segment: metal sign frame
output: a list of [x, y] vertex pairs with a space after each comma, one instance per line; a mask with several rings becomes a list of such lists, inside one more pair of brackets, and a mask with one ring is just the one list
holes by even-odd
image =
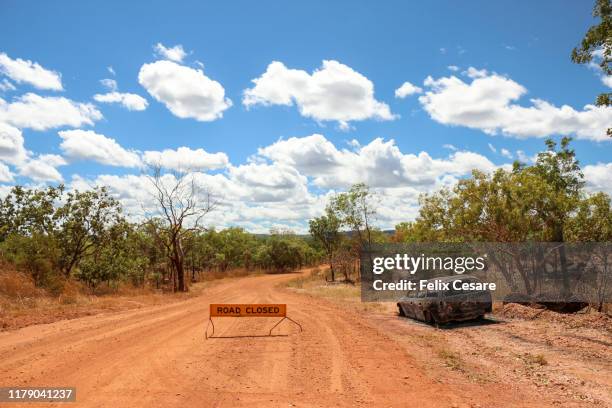
[[[251, 304], [247, 305], [241, 304], [210, 304], [209, 318], [205, 330], [205, 336], [206, 340], [213, 338], [226, 338], [249, 337], [264, 337], [289, 336], [280, 334], [278, 335], [273, 335], [272, 331], [284, 321], [287, 320], [298, 326], [301, 333], [303, 330], [301, 324], [286, 315], [286, 304]], [[215, 330], [214, 322], [213, 322], [212, 317], [281, 317], [281, 319], [274, 324], [270, 329], [267, 335], [254, 335], [232, 336], [214, 336]], [[219, 315], [219, 312], [213, 312], [213, 308], [222, 306], [223, 307], [235, 308], [245, 306], [254, 307], [272, 307], [279, 306], [280, 312], [268, 316], [258, 313], [242, 315], [239, 311], [238, 314], [233, 313], [233, 314], [228, 313]], [[212, 332], [208, 335], [209, 327], [212, 327]]]

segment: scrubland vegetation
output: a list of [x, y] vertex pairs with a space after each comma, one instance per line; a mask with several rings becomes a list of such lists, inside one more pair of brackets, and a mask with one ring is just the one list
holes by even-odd
[[359, 258], [362, 248], [375, 243], [394, 242], [468, 242], [483, 241], [506, 242], [604, 242], [612, 240], [612, 215], [610, 197], [603, 192], [589, 193], [585, 190], [582, 172], [567, 138], [558, 146], [549, 139], [546, 151], [539, 154], [533, 165], [515, 163], [512, 169], [501, 169], [492, 174], [474, 172], [472, 177], [460, 180], [455, 187], [422, 196], [419, 214], [415, 220], [398, 224], [392, 234], [375, 228], [377, 196], [365, 184], [359, 184], [332, 197], [323, 215], [309, 221], [310, 236], [299, 236], [287, 231], [273, 231], [268, 235], [253, 235], [240, 228], [217, 229], [200, 227], [199, 223], [214, 207], [208, 196], [198, 203], [197, 198], [203, 196], [186, 174], [176, 178], [175, 185], [166, 186], [160, 173], [154, 173], [151, 179], [156, 188], [157, 212], [138, 223], [132, 222], [124, 215], [121, 204], [102, 187], [87, 191], [67, 191], [61, 186], [32, 189], [16, 186], [0, 202], [0, 295], [24, 303], [23, 299], [47, 296], [66, 304], [74, 303], [80, 294], [91, 295], [126, 293], [136, 290], [167, 292], [187, 291], [191, 283], [214, 278], [260, 272], [268, 273], [288, 271], [322, 263], [328, 266], [308, 279], [354, 283], [359, 277]]
[[187, 292], [191, 284], [212, 279], [256, 273], [272, 273], [292, 270], [319, 262], [323, 253], [312, 239], [295, 235], [289, 231], [272, 231], [267, 235], [253, 235], [238, 227], [221, 230], [199, 226], [199, 221], [213, 208], [186, 172], [172, 179], [170, 186], [158, 172], [150, 178], [155, 188], [156, 211], [151, 211], [142, 222], [131, 222], [124, 214], [121, 204], [102, 187], [86, 191], [67, 191], [62, 185], [31, 189], [15, 186], [0, 202], [0, 310], [33, 308], [45, 305], [89, 304], [96, 301], [91, 296], [109, 294], [129, 296], [137, 296], [148, 293]]

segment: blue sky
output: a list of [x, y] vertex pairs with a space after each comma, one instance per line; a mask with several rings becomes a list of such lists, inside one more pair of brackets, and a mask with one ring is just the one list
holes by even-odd
[[[68, 144], [57, 132], [79, 129], [96, 133], [106, 155], [113, 152], [102, 138], [113, 139], [122, 150], [140, 157], [146, 152], [183, 147], [227, 154], [228, 163], [204, 169], [212, 188], [223, 190], [228, 202], [241, 201], [244, 207], [231, 207], [235, 214], [221, 219], [220, 225], [241, 225], [252, 230], [263, 230], [278, 224], [299, 230], [307, 219], [321, 209], [329, 192], [341, 190], [362, 177], [389, 198], [395, 208], [382, 208], [381, 225], [387, 227], [416, 213], [415, 197], [465, 176], [466, 166], [485, 169], [510, 163], [522, 153], [529, 158], [542, 149], [544, 135], [577, 134], [574, 146], [583, 165], [590, 165], [587, 180], [592, 190], [609, 188], [611, 141], [596, 135], [596, 130], [612, 123], [610, 109], [584, 114], [584, 107], [606, 88], [598, 70], [571, 63], [569, 53], [593, 22], [591, 1], [443, 2], [368, 1], [250, 2], [53, 2], [1, 1], [0, 6], [0, 52], [12, 61], [20, 59], [61, 75], [61, 90], [45, 89], [14, 72], [0, 76], [13, 86], [0, 92], [5, 107], [29, 92], [42, 97], [64, 97], [75, 103], [89, 104], [100, 113], [88, 123], [59, 123], [38, 131], [8, 108], [1, 120], [20, 131], [28, 154], [20, 161], [5, 158], [5, 185], [58, 183], [57, 175], [44, 178], [40, 160], [53, 164], [67, 185], [105, 184], [100, 175], [137, 176], [142, 169], [120, 165], [119, 154], [108, 160], [88, 153], [78, 146], [83, 134], [73, 133]], [[346, 73], [349, 90], [358, 94], [370, 82], [374, 93], [354, 109], [381, 102], [389, 113], [359, 113], [334, 103], [345, 104], [341, 96], [295, 88], [286, 95], [292, 106], [280, 103], [278, 93], [294, 86], [281, 75], [271, 75], [260, 89], [253, 90], [253, 104], [242, 103], [245, 90], [254, 89], [253, 79], [262, 77], [274, 60], [283, 64], [285, 70], [303, 70], [296, 78], [306, 78], [310, 90], [321, 85], [310, 76], [328, 60], [340, 64], [335, 92], [341, 92]], [[146, 79], [138, 80], [144, 66], [169, 59], [154, 48], [158, 42], [168, 49], [181, 45], [186, 55], [169, 63], [170, 76], [199, 72], [222, 87], [224, 94], [216, 99], [217, 118], [202, 120], [203, 106], [184, 106], [209, 100], [207, 95], [169, 97], [187, 110], [181, 118], [166, 106], [173, 84], [154, 66]], [[114, 91], [100, 83], [104, 79], [116, 80], [117, 92], [146, 98], [146, 110], [130, 110], [119, 103], [103, 103], [93, 97]], [[381, 159], [393, 147], [403, 155], [425, 153], [437, 163], [421, 166], [397, 156], [398, 163]], [[328, 153], [336, 163], [334, 169], [313, 169], [326, 143], [355, 154]], [[376, 146], [382, 166], [357, 164], [373, 157], [359, 151], [377, 138], [395, 142], [393, 146]], [[120, 197], [133, 204], [139, 199], [125, 191], [117, 177], [110, 184]], [[407, 81], [422, 90], [403, 98], [395, 97], [396, 90]], [[315, 134], [323, 135], [289, 145], [275, 145], [279, 139], [302, 138]], [[473, 154], [468, 161], [450, 157], [458, 151]], [[547, 102], [550, 108], [534, 108], [533, 98]], [[385, 171], [400, 171], [387, 183]], [[299, 150], [314, 154], [307, 163]], [[249, 161], [271, 167], [245, 167]], [[484, 105], [498, 108], [475, 114]], [[358, 119], [329, 120], [340, 115]], [[574, 112], [562, 112], [561, 105], [568, 105]], [[266, 155], [257, 149], [274, 146]], [[213, 92], [204, 85], [196, 92]], [[359, 176], [371, 171], [379, 176]], [[455, 77], [449, 84], [440, 79]]]

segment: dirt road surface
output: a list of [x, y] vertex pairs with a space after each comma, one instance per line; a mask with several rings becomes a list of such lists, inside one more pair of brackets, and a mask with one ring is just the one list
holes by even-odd
[[[467, 379], [446, 368], [423, 369], [426, 349], [415, 346], [415, 338], [405, 338], [411, 329], [409, 325], [398, 326], [398, 319], [389, 317], [373, 319], [357, 311], [326, 300], [294, 292], [284, 287], [283, 282], [296, 277], [290, 274], [257, 276], [225, 281], [205, 290], [201, 296], [177, 303], [28, 327], [0, 334], [0, 386], [71, 386], [77, 388], [77, 404], [16, 404], [12, 406], [145, 407], [335, 407], [531, 407], [554, 406], [552, 399], [530, 388], [510, 382], [480, 382]], [[285, 321], [277, 333], [287, 337], [236, 337], [204, 340], [209, 303], [287, 303], [289, 315], [302, 324], [304, 331], [300, 334], [296, 327]], [[266, 333], [275, 320], [266, 318], [225, 318], [216, 321], [216, 336], [234, 336]]]

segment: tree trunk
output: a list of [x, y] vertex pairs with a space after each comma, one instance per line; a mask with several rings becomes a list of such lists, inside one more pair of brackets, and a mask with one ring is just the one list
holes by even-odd
[[553, 241], [561, 244], [558, 249], [559, 254], [559, 258], [561, 266], [562, 282], [563, 287], [562, 289], [562, 293], [566, 301], [569, 297], [570, 293], [570, 285], [568, 272], [567, 267], [567, 260], [565, 248], [564, 243], [564, 234], [563, 227], [559, 222], [554, 226], [553, 235], [554, 233]]
[[184, 271], [183, 264], [182, 260], [176, 262], [177, 275], [178, 281], [178, 291], [183, 292], [187, 291], [187, 287], [185, 283]]

